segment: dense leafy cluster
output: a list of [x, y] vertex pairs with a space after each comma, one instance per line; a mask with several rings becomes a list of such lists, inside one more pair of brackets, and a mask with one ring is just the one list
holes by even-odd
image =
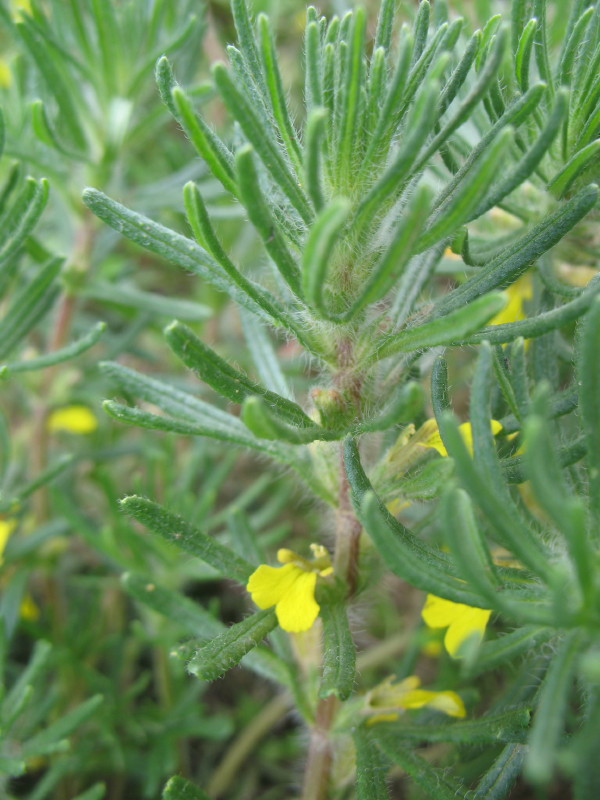
[[[576, 0], [565, 9], [551, 0], [512, 0], [507, 11], [474, 25], [446, 3], [422, 1], [406, 22], [392, 0], [382, 0], [376, 21], [360, 6], [338, 17], [306, 9], [301, 88], [288, 91], [269, 14], [252, 15], [246, 0], [231, 0], [236, 41], [211, 68], [212, 81], [194, 84], [194, 46], [204, 31], [186, 5], [90, 2], [83, 13], [77, 3], [33, 4], [16, 25], [6, 3], [0, 10], [30, 61], [11, 104], [21, 112], [30, 70], [42, 70], [47, 98], [30, 106], [30, 128], [38, 141], [8, 152], [38, 167], [50, 158], [80, 240], [66, 268], [34, 234], [47, 199], [47, 183], [22, 176], [18, 162], [5, 179], [0, 281], [11, 294], [0, 326], [2, 357], [8, 360], [31, 330], [42, 354], [7, 362], [2, 377], [40, 371], [40, 383], [18, 385], [17, 394], [49, 392], [62, 368], [69, 391], [36, 401], [37, 473], [19, 481], [7, 466], [2, 501], [7, 518], [27, 520], [29, 495], [38, 500], [29, 532], [7, 549], [13, 590], [4, 615], [9, 638], [15, 629], [35, 548], [73, 528], [111, 571], [124, 572], [121, 585], [145, 615], [147, 630], [119, 640], [137, 656], [152, 646], [160, 710], [150, 712], [166, 768], [141, 783], [148, 798], [171, 771], [163, 798], [247, 797], [235, 774], [254, 743], [292, 706], [309, 732], [302, 800], [379, 800], [396, 796], [395, 767], [404, 771], [410, 797], [503, 799], [523, 781], [548, 798], [557, 779], [579, 800], [597, 797], [600, 781], [594, 744], [600, 735], [600, 552], [600, 305], [598, 199], [600, 164], [600, 5]], [[4, 699], [6, 771], [14, 776], [61, 747], [61, 740], [96, 713], [99, 700], [79, 692], [80, 703], [52, 722], [28, 709], [35, 674], [52, 655], [39, 643], [28, 668]], [[206, 784], [203, 759], [177, 756], [177, 738], [225, 739], [232, 722], [199, 707], [208, 683], [241, 663], [276, 695], [233, 744]], [[102, 422], [112, 441], [105, 448], [98, 433], [92, 452], [49, 458], [49, 431], [77, 428], [75, 406], [52, 418], [53, 407], [90, 398], [106, 396], [105, 412], [134, 429]], [[185, 594], [186, 579], [206, 585], [215, 577], [238, 584], [241, 609], [232, 625]], [[80, 459], [94, 464], [85, 503], [101, 486], [107, 501], [100, 535], [64, 480]], [[50, 764], [29, 797], [41, 800], [79, 771], [83, 750]], [[201, 303], [167, 298], [165, 261], [198, 278]], [[233, 469], [239, 449], [254, 451], [263, 474], [239, 491]], [[292, 540], [284, 511], [292, 492], [291, 470], [313, 505], [291, 518], [299, 527]], [[150, 290], [129, 284], [133, 263], [150, 258], [159, 278]], [[68, 376], [66, 364], [103, 339], [104, 359]], [[104, 694], [103, 652], [87, 656], [92, 685]], [[126, 762], [140, 759], [130, 731], [112, 746]], [[286, 780], [255, 788], [256, 796], [289, 797]], [[149, 465], [144, 478], [126, 478], [130, 454]], [[50, 333], [35, 331], [58, 297], [59, 312]], [[423, 626], [406, 608], [427, 592]], [[78, 800], [103, 797], [104, 787], [77, 785]], [[147, 170], [156, 180], [137, 195], [130, 189]], [[115, 754], [87, 773], [99, 777], [119, 759]], [[446, 652], [430, 664], [430, 657], [443, 629]], [[148, 89], [149, 65], [156, 61], [157, 98]], [[73, 342], [68, 335], [72, 320], [86, 329]], [[15, 142], [16, 121], [9, 120], [7, 142]], [[154, 315], [175, 321], [156, 330]], [[103, 736], [114, 736], [114, 722], [104, 722]], [[66, 620], [54, 616], [54, 637]], [[101, 461], [116, 465], [118, 482]]]

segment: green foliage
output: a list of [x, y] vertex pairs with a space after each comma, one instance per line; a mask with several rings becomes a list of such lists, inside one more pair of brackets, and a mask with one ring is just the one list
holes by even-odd
[[[429, 2], [356, 6], [342, 16], [295, 3], [210, 3], [208, 16], [197, 2], [0, 1], [6, 59], [0, 62], [0, 389], [0, 563], [3, 681], [0, 702], [0, 794], [30, 800], [288, 798], [291, 762], [305, 761], [302, 800], [519, 797], [523, 786], [550, 798], [556, 778], [579, 800], [598, 796], [600, 782], [594, 746], [599, 730], [600, 325], [598, 221], [600, 166], [600, 6], [544, 0], [512, 0], [494, 17], [491, 3]], [[423, 592], [444, 607], [444, 643], [418, 620]], [[255, 611], [245, 588], [252, 574], [278, 606]], [[318, 609], [319, 620], [304, 633], [284, 630], [286, 601], [300, 622]], [[277, 549], [281, 570], [262, 569]]]

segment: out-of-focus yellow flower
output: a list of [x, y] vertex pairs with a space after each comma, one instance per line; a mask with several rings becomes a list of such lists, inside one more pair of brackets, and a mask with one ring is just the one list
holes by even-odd
[[25, 594], [21, 600], [20, 609], [20, 618], [27, 621], [36, 621], [39, 617], [39, 608], [33, 599], [30, 594]]
[[96, 430], [98, 426], [97, 418], [87, 406], [81, 405], [71, 405], [53, 410], [49, 415], [47, 421], [47, 429], [52, 432], [59, 431], [66, 431], [77, 434], [87, 434]]
[[524, 303], [532, 298], [533, 294], [533, 281], [530, 273], [526, 272], [505, 290], [509, 299], [507, 305], [494, 317], [489, 321], [488, 325], [494, 325], [518, 321], [527, 317], [524, 307]]
[[[417, 442], [420, 446], [435, 449], [443, 456], [447, 456], [448, 453], [442, 441], [437, 423], [435, 419], [428, 419], [421, 427], [414, 436], [421, 440]], [[471, 423], [466, 421], [459, 426], [459, 431], [471, 455], [473, 454], [473, 437]], [[492, 419], [490, 422], [491, 431], [494, 436], [502, 430], [502, 426], [500, 422]]]
[[285, 566], [275, 567], [262, 564], [250, 576], [247, 586], [254, 602], [259, 608], [264, 609], [274, 606], [279, 624], [285, 631], [297, 633], [310, 629], [318, 615], [320, 607], [315, 598], [316, 581], [319, 576], [325, 577], [333, 572], [329, 554], [325, 547], [312, 543], [313, 560], [309, 560], [288, 549], [279, 549], [276, 559]]
[[413, 675], [395, 683], [395, 676], [391, 676], [386, 679], [367, 694], [367, 711], [370, 715], [367, 724], [371, 725], [378, 722], [395, 721], [405, 709], [417, 709], [425, 706], [436, 709], [450, 716], [461, 718], [466, 715], [465, 706], [460, 696], [452, 691], [437, 691], [420, 689], [421, 679]]
[[460, 658], [463, 644], [469, 639], [476, 639], [480, 642], [483, 637], [487, 623], [491, 614], [491, 610], [477, 608], [447, 600], [428, 593], [425, 605], [422, 611], [422, 616], [426, 624], [431, 628], [447, 628], [444, 640], [444, 644], [449, 654], [454, 658]]
[[0, 565], [3, 561], [3, 555], [10, 536], [16, 525], [15, 520], [7, 519], [0, 519]]
[[23, 14], [31, 15], [32, 13], [31, 4], [30, 0], [10, 0], [10, 6], [13, 18], [16, 20], [19, 20]]
[[10, 86], [12, 79], [12, 74], [10, 68], [8, 64], [4, 59], [0, 58], [0, 88], [7, 88]]

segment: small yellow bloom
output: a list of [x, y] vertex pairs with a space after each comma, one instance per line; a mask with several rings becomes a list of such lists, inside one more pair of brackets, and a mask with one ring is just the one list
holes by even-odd
[[9, 66], [6, 60], [0, 58], [0, 88], [8, 88], [12, 81], [12, 74]]
[[16, 522], [13, 520], [0, 519], [0, 565], [3, 561], [3, 555], [10, 536], [16, 526]]
[[509, 299], [507, 305], [494, 317], [489, 321], [488, 325], [494, 325], [518, 321], [527, 317], [524, 307], [524, 303], [532, 298], [533, 294], [533, 284], [531, 275], [528, 271], [520, 277], [510, 286], [505, 290]]
[[320, 608], [314, 597], [317, 577], [330, 575], [333, 571], [328, 551], [321, 545], [312, 544], [313, 559], [309, 560], [288, 549], [279, 549], [276, 559], [285, 566], [275, 567], [262, 564], [250, 576], [247, 587], [256, 605], [262, 610], [274, 605], [279, 624], [285, 631], [297, 633], [310, 629], [318, 615]]
[[40, 613], [37, 605], [30, 594], [25, 594], [22, 599], [20, 605], [20, 618], [27, 621], [36, 621], [39, 617]]
[[386, 721], [396, 721], [404, 709], [417, 709], [425, 706], [436, 709], [450, 716], [461, 718], [466, 715], [465, 706], [460, 696], [452, 691], [439, 691], [427, 690], [419, 688], [421, 682], [419, 678], [414, 675], [394, 684], [394, 676], [390, 676], [367, 694], [367, 710], [371, 715], [368, 721], [368, 725]]
[[447, 628], [444, 640], [444, 644], [449, 654], [454, 658], [459, 658], [463, 644], [472, 637], [480, 641], [483, 637], [487, 623], [491, 614], [491, 610], [477, 608], [447, 600], [428, 593], [425, 605], [422, 611], [422, 616], [426, 624], [431, 628]]
[[97, 418], [88, 407], [83, 405], [71, 405], [56, 409], [49, 414], [47, 422], [47, 429], [52, 432], [59, 431], [66, 431], [77, 434], [85, 434], [90, 433], [96, 430], [98, 426]]
[[[418, 442], [419, 446], [436, 449], [443, 456], [447, 456], [448, 453], [444, 445], [435, 419], [428, 419], [414, 435], [422, 440]], [[471, 455], [473, 454], [473, 437], [471, 423], [466, 421], [459, 426], [459, 431]], [[492, 419], [490, 422], [491, 431], [494, 436], [502, 430], [502, 426], [500, 422]]]

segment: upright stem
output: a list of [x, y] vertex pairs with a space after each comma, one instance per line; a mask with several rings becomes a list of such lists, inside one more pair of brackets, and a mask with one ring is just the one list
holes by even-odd
[[308, 756], [305, 769], [302, 800], [327, 800], [331, 768], [333, 759], [333, 749], [329, 734], [332, 722], [334, 718], [337, 702], [335, 696], [331, 695], [328, 697], [320, 700], [317, 706], [314, 725], [311, 730]]
[[335, 571], [337, 575], [345, 578], [347, 585], [347, 593], [349, 598], [355, 593], [358, 574], [359, 541], [362, 527], [354, 513], [350, 498], [350, 489], [345, 468], [343, 446], [340, 442], [339, 455], [339, 481], [338, 504], [336, 514]]

